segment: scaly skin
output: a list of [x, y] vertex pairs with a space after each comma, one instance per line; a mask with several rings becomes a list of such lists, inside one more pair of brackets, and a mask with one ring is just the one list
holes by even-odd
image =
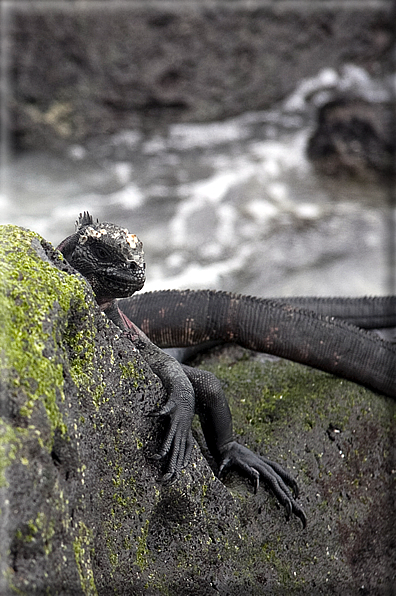
[[[234, 341], [248, 348], [269, 352], [353, 379], [396, 397], [395, 383], [392, 372], [395, 368], [395, 351], [392, 345], [332, 317], [322, 318], [314, 313], [315, 305], [323, 314], [332, 315], [330, 302], [313, 299], [301, 305], [296, 298], [289, 301], [268, 301], [220, 292], [157, 292], [131, 297], [133, 293], [141, 289], [145, 280], [145, 268], [142, 246], [137, 237], [113, 224], [95, 222], [87, 212], [78, 219], [75, 233], [64, 240], [58, 248], [73, 267], [86, 277], [94, 291], [99, 305], [111, 320], [123, 330], [161, 380], [168, 394], [167, 402], [157, 415], [170, 415], [170, 424], [157, 458], [168, 458], [165, 480], [173, 480], [188, 462], [192, 446], [191, 424], [194, 412], [198, 413], [208, 446], [219, 467], [219, 476], [231, 465], [251, 477], [256, 492], [261, 478], [285, 508], [288, 518], [292, 512], [306, 525], [305, 513], [296, 501], [298, 494], [297, 484], [288, 472], [276, 463], [255, 454], [233, 440], [231, 414], [219, 380], [210, 373], [182, 365], [158, 347], [194, 345], [209, 341]], [[343, 312], [349, 316], [360, 315], [359, 308], [342, 305], [338, 300], [336, 317]], [[388, 302], [376, 310], [375, 327], [389, 309]], [[300, 310], [300, 306], [308, 306], [309, 310]], [[370, 318], [370, 310], [363, 315]], [[394, 298], [390, 304], [394, 311]]]
[[[183, 291], [169, 290], [138, 295], [118, 301], [120, 309], [140, 327], [152, 341], [161, 347], [192, 346], [209, 342], [233, 342], [250, 349], [272, 354], [323, 370], [362, 384], [392, 397], [396, 397], [396, 345], [381, 339], [375, 334], [350, 324], [339, 318], [344, 311], [346, 319], [357, 321], [368, 326], [396, 325], [396, 297], [345, 299], [285, 298], [281, 300], [265, 299], [209, 290]], [[311, 310], [298, 308], [308, 304]], [[320, 314], [313, 313], [313, 308], [317, 309]]]
[[131, 234], [127, 230], [106, 222], [96, 224], [88, 213], [84, 213], [76, 224], [76, 232], [61, 242], [58, 248], [70, 264], [88, 280], [94, 291], [98, 304], [114, 323], [126, 332], [134, 345], [161, 380], [168, 393], [168, 401], [157, 415], [170, 415], [171, 422], [168, 432], [158, 456], [160, 458], [168, 456], [168, 469], [164, 479], [169, 480], [178, 474], [189, 458], [193, 442], [191, 426], [195, 410], [195, 397], [192, 385], [178, 362], [155, 345], [120, 312], [114, 299], [118, 297], [127, 296], [142, 288], [145, 280], [145, 266], [142, 245], [136, 236]]

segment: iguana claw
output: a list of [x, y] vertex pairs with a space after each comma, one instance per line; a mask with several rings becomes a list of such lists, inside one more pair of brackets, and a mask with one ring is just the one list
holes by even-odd
[[[292, 513], [301, 519], [304, 529], [307, 522], [305, 513], [301, 507], [296, 501], [298, 493], [297, 485], [294, 479], [287, 470], [283, 469], [280, 465], [266, 458], [256, 455], [247, 448], [232, 440], [222, 448], [221, 453], [222, 458], [219, 469], [219, 476], [224, 474], [224, 469], [234, 466], [243, 472], [249, 477], [253, 484], [255, 493], [257, 492], [261, 479], [279, 502], [285, 508], [286, 514], [286, 519], [289, 519]], [[290, 491], [288, 487], [291, 488], [294, 494]]]

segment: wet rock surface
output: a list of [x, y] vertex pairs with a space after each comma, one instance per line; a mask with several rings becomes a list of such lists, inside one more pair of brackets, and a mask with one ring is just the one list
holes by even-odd
[[[391, 594], [395, 581], [394, 552], [395, 542], [393, 488], [395, 466], [393, 458], [395, 404], [391, 400], [350, 383], [310, 369], [234, 348], [218, 349], [201, 361], [202, 366], [215, 372], [222, 381], [233, 410], [235, 432], [251, 448], [287, 466], [297, 478], [301, 491], [300, 499], [308, 516], [308, 528], [302, 532], [299, 520], [284, 521], [284, 513], [263, 488], [255, 496], [246, 480], [230, 473], [224, 485], [216, 480], [197, 443], [190, 463], [178, 481], [168, 487], [160, 482], [161, 470], [148, 456], [155, 451], [165, 426], [148, 415], [165, 399], [161, 385], [136, 352], [96, 307], [89, 287], [39, 236], [14, 226], [1, 227], [2, 318], [1, 385], [1, 594], [41, 594], [48, 589], [60, 594], [263, 594], [305, 593], [330, 594]], [[202, 437], [198, 428], [195, 433], [200, 445]]]
[[[246, 351], [235, 346], [219, 349], [201, 359], [200, 366], [211, 371], [222, 379], [234, 418], [234, 428], [241, 440], [253, 450], [287, 465], [297, 476], [301, 492], [300, 499], [308, 515], [308, 528], [298, 536], [290, 526], [280, 526], [268, 509], [268, 496], [261, 491], [255, 496], [245, 489], [243, 508], [248, 516], [249, 531], [256, 545], [261, 543], [260, 558], [269, 593], [368, 594], [393, 594], [396, 584], [396, 571], [392, 555], [396, 537], [393, 521], [395, 469], [394, 448], [395, 429], [393, 421], [395, 403], [353, 384], [297, 364]], [[234, 496], [243, 494], [240, 479], [232, 476], [226, 484]]]

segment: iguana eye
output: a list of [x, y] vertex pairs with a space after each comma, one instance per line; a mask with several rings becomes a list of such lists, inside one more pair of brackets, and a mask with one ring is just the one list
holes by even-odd
[[96, 245], [92, 245], [91, 247], [91, 251], [92, 251], [95, 257], [101, 261], [110, 261], [112, 260], [112, 256], [111, 252], [104, 247], [102, 246]]

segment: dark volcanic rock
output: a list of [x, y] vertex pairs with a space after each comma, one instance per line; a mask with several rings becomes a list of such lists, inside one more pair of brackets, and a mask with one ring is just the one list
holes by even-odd
[[396, 113], [394, 105], [367, 102], [362, 99], [344, 97], [328, 102], [318, 110], [318, 120], [316, 129], [308, 142], [307, 151], [308, 156], [319, 171], [325, 174], [334, 176], [354, 176], [367, 179], [375, 177], [391, 177], [395, 175], [396, 159], [395, 127]]
[[17, 145], [46, 148], [84, 140], [88, 137], [136, 126], [151, 126], [172, 121], [203, 121], [228, 117], [250, 110], [264, 109], [288, 95], [302, 78], [315, 75], [324, 67], [336, 68], [347, 62], [357, 64], [378, 75], [389, 68], [392, 58], [389, 51], [393, 40], [391, 3], [375, 4], [362, 2], [360, 6], [331, 6], [317, 2], [308, 3], [274, 2], [271, 6], [238, 2], [217, 2], [212, 6], [197, 2], [176, 2], [158, 3], [66, 2], [53, 4], [13, 3], [6, 13], [9, 50], [10, 91], [9, 106], [10, 129]]
[[[157, 593], [160, 587], [189, 583], [197, 574], [190, 558], [197, 557], [209, 574], [232, 576], [234, 556], [241, 543], [233, 500], [223, 485], [216, 480], [197, 449], [193, 453], [192, 464], [176, 485], [163, 487], [159, 482], [160, 470], [146, 456], [156, 450], [161, 426], [147, 414], [157, 409], [164, 396], [158, 380], [115, 328], [95, 305], [90, 288], [79, 275], [75, 275], [55, 251], [30, 232], [8, 225], [1, 231], [2, 273], [2, 377], [1, 460], [1, 558], [3, 569], [1, 594], [25, 593], [29, 595], [45, 593], [47, 588], [59, 594], [104, 594]], [[203, 575], [202, 594], [207, 593], [210, 580]]]
[[395, 467], [393, 458], [395, 405], [392, 400], [326, 374], [282, 361], [271, 362], [237, 348], [214, 352], [203, 364], [221, 377], [233, 410], [236, 432], [252, 448], [288, 466], [299, 480], [302, 502], [308, 516], [308, 528], [303, 531], [296, 517], [286, 524], [283, 511], [264, 489], [254, 495], [248, 483], [232, 472], [227, 479], [227, 487], [216, 479], [196, 444], [191, 462], [173, 485], [162, 485], [160, 467], [149, 458], [159, 444], [165, 426], [148, 415], [166, 399], [161, 385], [130, 344], [96, 307], [90, 288], [45, 241], [32, 232], [8, 225], [0, 230], [1, 310], [0, 527], [0, 594], [124, 595], [307, 594], [391, 594], [395, 579], [395, 512], [392, 494]]

